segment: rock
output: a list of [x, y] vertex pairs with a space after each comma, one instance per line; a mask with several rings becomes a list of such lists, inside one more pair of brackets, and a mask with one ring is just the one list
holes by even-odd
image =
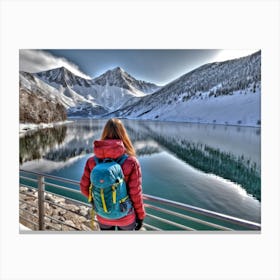
[[79, 216], [78, 219], [79, 222], [82, 223], [87, 221], [87, 219], [85, 217], [81, 216]]
[[66, 214], [67, 212], [67, 211], [63, 209], [59, 209], [61, 210], [58, 210], [58, 215], [60, 215], [61, 216]]
[[47, 193], [46, 195], [45, 193], [45, 200], [47, 201], [51, 201], [52, 197], [51, 195]]
[[64, 207], [68, 210], [70, 210], [74, 212], [78, 212], [79, 211], [79, 207], [75, 205], [71, 204], [66, 204]]
[[27, 196], [26, 195], [23, 199], [28, 202], [32, 202], [31, 203], [33, 202], [34, 204], [34, 199], [36, 198], [33, 197]]
[[32, 195], [37, 198], [38, 196], [38, 192], [35, 192], [33, 189], [32, 191]]
[[49, 193], [45, 194], [45, 200], [50, 201], [53, 203], [57, 204], [65, 202], [65, 199], [60, 197], [55, 196], [51, 194], [47, 194]]
[[20, 192], [25, 193], [29, 190], [28, 189], [27, 187], [20, 187]]
[[50, 216], [54, 215], [53, 214], [53, 209], [51, 207], [47, 209], [45, 209], [45, 213]]
[[58, 204], [65, 203], [65, 199], [61, 197], [54, 197], [53, 200], [54, 203]]
[[21, 209], [25, 209], [26, 210], [28, 206], [27, 205], [26, 203], [22, 204], [21, 205]]
[[59, 220], [63, 222], [65, 222], [66, 218], [62, 216], [59, 216]]
[[45, 210], [49, 210], [51, 206], [50, 205], [49, 203], [45, 202], [44, 204]]
[[53, 215], [52, 217], [57, 220], [60, 221], [65, 222], [66, 218], [65, 220], [65, 217], [56, 215]]
[[76, 226], [73, 221], [69, 220], [67, 220], [66, 219], [65, 224], [75, 227], [76, 227]]
[[91, 231], [93, 230], [89, 227], [83, 224], [81, 224], [81, 230], [86, 231]]
[[89, 208], [85, 206], [80, 206], [80, 208], [79, 213], [83, 216], [87, 216], [89, 213]]

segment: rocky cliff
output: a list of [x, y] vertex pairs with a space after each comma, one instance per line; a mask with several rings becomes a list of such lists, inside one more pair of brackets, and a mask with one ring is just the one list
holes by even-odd
[[36, 123], [34, 124], [57, 122], [66, 120], [67, 116], [65, 107], [57, 99], [54, 95], [52, 90], [47, 87], [42, 87], [37, 83], [40, 83], [32, 74], [21, 72], [20, 77], [19, 98], [19, 102], [20, 122], [23, 123]]

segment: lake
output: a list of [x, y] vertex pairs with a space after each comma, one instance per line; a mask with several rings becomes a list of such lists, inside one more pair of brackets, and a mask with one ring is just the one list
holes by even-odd
[[[260, 148], [261, 133], [260, 128], [231, 126], [166, 122], [161, 122], [137, 120], [122, 120], [125, 126], [136, 150], [142, 171], [143, 179], [143, 193], [169, 199], [259, 223], [261, 219], [261, 180], [260, 173], [261, 169]], [[26, 170], [45, 173], [79, 181], [82, 175], [86, 160], [92, 155], [92, 147], [93, 141], [99, 139], [106, 120], [73, 120], [73, 122], [51, 128], [47, 128], [31, 132], [20, 138], [20, 168]]]

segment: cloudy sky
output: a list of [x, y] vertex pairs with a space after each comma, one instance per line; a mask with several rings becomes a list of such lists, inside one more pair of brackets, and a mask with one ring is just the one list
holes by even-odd
[[155, 83], [159, 85], [163, 85], [200, 66], [206, 63], [231, 59], [241, 57], [252, 53], [258, 50], [216, 50], [212, 49], [198, 50], [110, 50], [42, 50], [24, 50], [19, 50], [19, 66], [20, 70], [30, 72], [38, 72], [64, 66], [77, 75], [87, 78], [97, 77], [108, 70], [118, 66], [122, 68], [131, 75], [137, 79]]

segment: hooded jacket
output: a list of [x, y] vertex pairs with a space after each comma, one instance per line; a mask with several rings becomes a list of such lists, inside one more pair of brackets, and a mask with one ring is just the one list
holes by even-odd
[[[100, 223], [106, 225], [125, 226], [133, 223], [136, 218], [143, 220], [145, 216], [145, 211], [143, 203], [142, 190], [142, 177], [140, 165], [136, 157], [129, 156], [124, 162], [121, 166], [129, 195], [132, 202], [134, 211], [133, 211], [126, 216], [120, 219], [116, 220], [112, 220], [106, 219], [97, 215], [97, 218]], [[97, 158], [102, 159], [109, 158], [116, 159], [125, 154], [126, 150], [122, 141], [117, 139], [115, 140], [100, 140], [94, 141], [94, 153]], [[90, 157], [87, 161], [84, 170], [80, 183], [80, 189], [82, 193], [87, 197], [89, 196], [90, 178], [90, 174], [92, 170], [95, 166], [95, 161], [93, 157]]]

